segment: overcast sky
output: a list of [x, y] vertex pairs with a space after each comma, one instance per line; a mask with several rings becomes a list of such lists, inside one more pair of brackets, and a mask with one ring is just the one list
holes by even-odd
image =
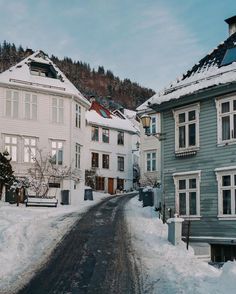
[[236, 14], [236, 0], [230, 0], [6, 0], [0, 0], [0, 41], [5, 40], [23, 48], [41, 49], [46, 53], [55, 55], [61, 58], [67, 56], [73, 59], [90, 63], [91, 67], [96, 69], [98, 65], [103, 65], [105, 69], [111, 70], [122, 79], [126, 77], [144, 86], [153, 88], [157, 92], [193, 65], [228, 36], [228, 26], [223, 20]]

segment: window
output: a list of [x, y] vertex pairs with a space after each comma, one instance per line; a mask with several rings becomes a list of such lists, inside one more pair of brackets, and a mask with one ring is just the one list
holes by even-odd
[[64, 110], [63, 99], [61, 98], [52, 98], [52, 122], [57, 123], [63, 123], [64, 119]]
[[175, 150], [178, 151], [184, 151], [198, 148], [199, 146], [199, 105], [197, 105], [184, 109], [178, 110], [174, 112], [175, 122]]
[[117, 178], [117, 189], [120, 190], [124, 190], [124, 179]]
[[228, 216], [232, 215], [236, 217], [236, 169], [232, 170], [225, 171], [219, 172], [217, 172], [218, 190], [218, 202], [219, 216]]
[[109, 129], [107, 129], [103, 128], [102, 131], [102, 139], [104, 143], [109, 143]]
[[118, 171], [124, 171], [124, 157], [120, 156], [118, 156]]
[[147, 172], [151, 172], [156, 171], [156, 152], [149, 152], [147, 153], [146, 154], [146, 170]]
[[122, 131], [118, 131], [117, 140], [117, 144], [120, 145], [124, 145], [124, 132]]
[[6, 93], [6, 116], [12, 117], [14, 118], [18, 118], [19, 106], [19, 92], [15, 91], [7, 90]]
[[234, 141], [236, 142], [236, 97], [232, 98], [228, 98], [220, 100], [217, 101], [218, 117], [218, 143], [225, 143], [229, 142]]
[[176, 193], [176, 211], [179, 215], [184, 216], [200, 216], [200, 171], [196, 171], [198, 172], [188, 172], [180, 174], [174, 174], [175, 187]]
[[96, 190], [101, 190], [102, 192], [105, 188], [105, 178], [103, 177], [98, 177], [97, 175], [96, 180]]
[[99, 128], [95, 126], [92, 126], [92, 130], [91, 137], [92, 141], [99, 141]]
[[26, 119], [30, 119], [37, 120], [37, 96], [33, 94], [26, 93], [25, 96], [24, 104], [25, 116]]
[[103, 159], [102, 164], [102, 168], [107, 169], [109, 169], [109, 155], [105, 154], [102, 155], [102, 161]]
[[36, 155], [36, 138], [25, 137], [24, 139], [23, 137], [24, 147], [24, 162], [29, 163], [35, 162], [34, 161], [34, 159]]
[[18, 141], [16, 136], [14, 136], [6, 135], [4, 139], [5, 147], [4, 145], [5, 150], [7, 150], [13, 162], [17, 162], [17, 151], [18, 147], [17, 145]]
[[78, 128], [82, 127], [81, 126], [81, 106], [78, 106], [80, 105], [76, 103], [75, 108], [75, 126]]
[[221, 66], [223, 66], [231, 64], [231, 63], [236, 61], [236, 47], [231, 48], [227, 49], [227, 50], [221, 63]]
[[156, 116], [151, 116], [151, 119], [150, 126], [147, 130], [147, 133], [150, 134], [156, 134], [157, 130], [156, 132]]
[[80, 169], [80, 165], [81, 151], [81, 145], [80, 145], [76, 143], [75, 146], [75, 168], [76, 168]]
[[91, 165], [93, 168], [98, 168], [99, 166], [99, 153], [96, 153], [92, 152]]
[[30, 64], [30, 71], [31, 75], [40, 76], [42, 77], [57, 78], [57, 74], [55, 70], [51, 64], [41, 63], [37, 63], [39, 62], [32, 61]]
[[52, 163], [59, 165], [62, 165], [63, 163], [63, 142], [61, 141], [53, 141], [55, 140], [51, 141], [51, 149]]

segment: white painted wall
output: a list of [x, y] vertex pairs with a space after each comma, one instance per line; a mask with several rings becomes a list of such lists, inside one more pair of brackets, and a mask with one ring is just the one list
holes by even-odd
[[[38, 148], [50, 154], [51, 150], [50, 139], [61, 140], [64, 142], [63, 158], [63, 165], [75, 167], [75, 143], [81, 144], [81, 169], [77, 171], [81, 178], [80, 182], [76, 184], [76, 189], [74, 189], [74, 181], [63, 181], [61, 189], [67, 189], [71, 190], [71, 202], [73, 205], [78, 197], [83, 197], [84, 173], [86, 162], [86, 151], [88, 150], [86, 138], [85, 121], [85, 107], [78, 99], [77, 102], [81, 107], [81, 129], [75, 127], [75, 102], [72, 96], [66, 96], [59, 95], [55, 96], [52, 93], [33, 89], [25, 88], [21, 86], [14, 90], [19, 91], [19, 118], [14, 118], [6, 117], [5, 113], [6, 103], [6, 87], [0, 84], [0, 150], [4, 152], [4, 134], [15, 135], [19, 138], [18, 147], [18, 159], [16, 163], [12, 163], [16, 176], [23, 176], [27, 174], [27, 170], [31, 165], [31, 164], [23, 162], [23, 142], [20, 141], [23, 136], [36, 137], [38, 142]], [[37, 120], [28, 120], [24, 118], [24, 95], [26, 91], [37, 95]], [[63, 98], [64, 108], [64, 119], [63, 123], [52, 123], [52, 97], [56, 97]], [[60, 202], [60, 190], [58, 189], [56, 193]], [[55, 191], [50, 192], [55, 193]]]
[[[140, 150], [140, 161], [141, 177], [140, 181], [141, 185], [147, 185], [148, 182], [147, 179], [157, 180], [159, 182], [161, 181], [160, 176], [161, 178], [161, 145], [159, 140], [155, 137], [151, 135], [149, 136], [145, 135], [145, 131], [141, 125], [140, 127], [140, 143], [141, 141]], [[148, 152], [156, 152], [157, 156], [157, 170], [154, 172], [148, 172], [147, 169], [146, 163], [147, 161], [146, 156]], [[156, 128], [158, 134], [160, 131], [160, 115], [157, 113], [151, 112], [147, 112], [148, 115], [155, 115], [157, 120], [157, 124]]]

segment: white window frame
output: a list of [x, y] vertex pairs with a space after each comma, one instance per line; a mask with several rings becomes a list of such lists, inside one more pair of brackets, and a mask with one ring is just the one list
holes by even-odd
[[81, 107], [77, 102], [75, 105], [75, 127], [77, 128], [81, 128]]
[[[6, 98], [5, 115], [8, 117], [14, 118], [18, 118], [19, 116], [19, 104], [20, 96], [18, 91], [10, 90], [6, 90], [5, 96]], [[8, 112], [8, 108], [7, 104], [8, 106], [9, 104], [10, 112]]]
[[[147, 173], [156, 172], [158, 170], [157, 167], [157, 151], [155, 150], [149, 150], [145, 152], [145, 170]], [[148, 170], [148, 161], [150, 161], [150, 170]], [[148, 159], [148, 154], [150, 154], [150, 159]], [[155, 165], [154, 167], [153, 162], [155, 159]], [[155, 154], [155, 158], [153, 158], [153, 154]], [[155, 169], [152, 168], [156, 167], [155, 168]]]
[[63, 98], [53, 97], [52, 98], [52, 122], [54, 123], [58, 123], [62, 124], [64, 121], [64, 102]]
[[37, 138], [35, 137], [23, 137], [23, 162], [26, 163], [33, 163], [36, 155], [37, 143]]
[[[147, 131], [148, 134], [156, 134], [157, 132], [157, 115], [150, 115], [151, 120], [150, 122], [150, 126]], [[154, 122], [152, 121], [155, 120]]]
[[80, 169], [81, 167], [81, 145], [77, 143], [75, 145], [75, 168]]
[[[50, 139], [51, 149], [51, 154], [52, 158], [53, 158], [55, 154], [55, 162], [52, 162], [56, 165], [63, 165], [64, 163], [64, 141], [58, 140], [56, 140], [52, 139], [51, 141]], [[59, 154], [60, 150], [62, 153], [62, 163], [59, 162]]]
[[[236, 115], [236, 110], [233, 110], [233, 103], [234, 99], [236, 102], [236, 96], [230, 96], [232, 97], [220, 98], [215, 100], [216, 104], [217, 114], [217, 141], [219, 145], [222, 145], [230, 143], [236, 143], [236, 133], [234, 139], [234, 115]], [[228, 116], [230, 117], [230, 139], [226, 140], [223, 140], [222, 137], [222, 118]], [[221, 110], [222, 112], [221, 104], [228, 102], [229, 102], [230, 106], [230, 111], [228, 112], [222, 113]]]
[[[108, 144], [110, 143], [110, 130], [107, 128], [102, 128], [102, 142]], [[104, 135], [108, 140], [108, 141], [107, 143], [104, 139]]]
[[[18, 136], [14, 135], [5, 134], [4, 137], [4, 150], [8, 151], [9, 154], [12, 160], [10, 161], [14, 162], [18, 162], [19, 143], [19, 139]], [[15, 148], [15, 156], [13, 156], [13, 151]]]
[[[236, 220], [236, 202], [235, 204], [236, 198], [236, 184], [234, 184], [234, 176], [236, 176], [236, 166], [232, 166], [230, 167], [216, 168], [215, 170], [217, 182], [218, 184], [218, 218], [221, 219], [228, 220], [232, 220], [232, 219]], [[231, 192], [231, 214], [223, 214], [223, 190], [230, 190]], [[222, 177], [224, 176], [230, 176], [231, 184], [230, 186], [222, 186]]]
[[[200, 104], [198, 103], [199, 104], [194, 104], [187, 107], [179, 108], [173, 111], [175, 123], [175, 152], [183, 152], [195, 150], [198, 150], [200, 145], [199, 140], [199, 122]], [[196, 133], [195, 141], [195, 145], [193, 146], [189, 146], [189, 130], [188, 126], [194, 123], [195, 123], [195, 135]], [[179, 127], [182, 127], [180, 126], [185, 126], [185, 147], [180, 147], [179, 144]], [[188, 121], [188, 113], [192, 111], [195, 111], [195, 120]], [[179, 115], [183, 113], [185, 113], [185, 122], [181, 123], [179, 123]]]
[[[24, 118], [28, 120], [37, 120], [38, 103], [38, 99], [36, 94], [27, 93], [27, 91], [24, 95]], [[29, 118], [27, 115], [27, 106], [29, 110]], [[29, 99], [28, 101], [26, 100]]]
[[[200, 188], [201, 176], [201, 172], [199, 169], [198, 171], [182, 172], [178, 173], [174, 173], [173, 176], [175, 187], [175, 209], [177, 214], [178, 214], [182, 217], [192, 219], [200, 219]], [[179, 205], [180, 207], [179, 198], [179, 193], [185, 193], [186, 195], [186, 214], [184, 215], [180, 215], [179, 213]], [[191, 193], [192, 192], [196, 192], [196, 215], [190, 215], [190, 208], [189, 193]], [[195, 178], [196, 180], [196, 188], [190, 188], [189, 185], [189, 179], [193, 179]], [[179, 189], [179, 180], [186, 180], [186, 188], [184, 189]]]

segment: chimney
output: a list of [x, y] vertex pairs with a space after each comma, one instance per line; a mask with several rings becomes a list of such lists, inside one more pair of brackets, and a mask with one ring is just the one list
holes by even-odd
[[229, 25], [229, 36], [230, 36], [236, 32], [236, 15], [234, 16], [229, 18], [224, 21]]

